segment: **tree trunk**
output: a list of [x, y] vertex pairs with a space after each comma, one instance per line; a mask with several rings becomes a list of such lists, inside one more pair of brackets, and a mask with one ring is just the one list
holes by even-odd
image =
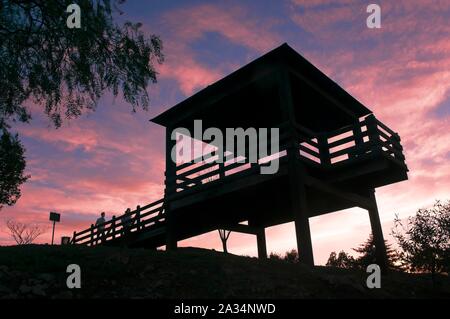
[[223, 251], [224, 253], [228, 253], [227, 248], [227, 242], [226, 238], [224, 241], [222, 238]]

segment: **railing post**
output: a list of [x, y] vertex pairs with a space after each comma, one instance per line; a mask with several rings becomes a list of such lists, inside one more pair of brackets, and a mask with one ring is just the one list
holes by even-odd
[[112, 217], [111, 229], [112, 233], [112, 239], [115, 239], [116, 235], [116, 217], [114, 214]]
[[221, 179], [225, 177], [225, 166], [223, 160], [220, 162], [219, 163], [219, 178]]
[[353, 133], [355, 145], [355, 151], [353, 155], [353, 156], [357, 156], [363, 153], [364, 153], [363, 144], [364, 146], [364, 140], [362, 134], [361, 126], [361, 122], [358, 121], [353, 127]]
[[76, 231], [74, 231], [73, 234], [72, 240], [72, 244], [75, 244], [76, 242]]
[[371, 144], [371, 151], [375, 154], [380, 153], [382, 145], [381, 144], [381, 140], [378, 131], [377, 125], [377, 121], [374, 115], [370, 113], [370, 115], [366, 117], [366, 124], [368, 133], [369, 141]]
[[136, 209], [136, 224], [137, 230], [138, 232], [141, 228], [141, 218], [140, 214], [141, 210], [140, 206], [138, 205]]
[[[395, 141], [397, 145], [396, 146], [401, 153], [402, 154], [395, 154], [395, 158], [399, 159], [397, 160], [405, 161], [405, 157], [403, 153], [403, 148], [401, 144], [401, 139], [398, 133], [395, 133], [393, 136], [393, 138]], [[395, 148], [395, 147], [393, 144], [392, 146]]]
[[91, 234], [90, 239], [90, 246], [93, 246], [94, 244], [94, 224], [91, 224], [91, 228], [90, 233]]
[[317, 136], [317, 140], [319, 145], [319, 155], [321, 164], [327, 166], [331, 164], [330, 151], [328, 144], [328, 139], [326, 133], [322, 133]]

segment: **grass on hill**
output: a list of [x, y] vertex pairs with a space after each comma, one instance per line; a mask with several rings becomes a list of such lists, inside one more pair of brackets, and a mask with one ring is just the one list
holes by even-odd
[[[206, 298], [425, 298], [450, 298], [450, 281], [448, 276], [440, 276], [437, 285], [433, 286], [429, 275], [418, 274], [391, 273], [381, 277], [381, 289], [367, 289], [366, 284], [367, 273], [360, 271], [339, 269], [317, 266], [312, 269], [298, 264], [291, 264], [283, 261], [269, 260], [262, 261], [255, 258], [238, 256], [208, 250], [191, 248], [182, 248], [174, 252], [169, 252], [139, 249], [100, 247], [30, 245], [20, 246], [0, 247], [0, 298]], [[66, 280], [69, 275], [66, 271], [68, 264], [78, 264], [81, 268], [81, 289], [67, 289]]]

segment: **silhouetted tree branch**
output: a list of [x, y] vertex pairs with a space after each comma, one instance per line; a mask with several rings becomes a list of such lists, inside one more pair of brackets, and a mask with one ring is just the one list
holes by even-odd
[[0, 130], [0, 198], [0, 211], [4, 205], [13, 205], [21, 195], [19, 185], [26, 181], [30, 177], [24, 175], [25, 165], [25, 160], [23, 156], [24, 152], [24, 149], [17, 136], [12, 136], [5, 130]]
[[46, 228], [38, 225], [32, 224], [27, 224], [15, 221], [15, 220], [10, 219], [6, 221], [6, 225], [8, 229], [11, 236], [18, 245], [24, 245], [33, 243], [34, 240], [41, 235], [46, 232]]
[[[57, 128], [61, 125], [63, 118], [76, 118], [86, 110], [94, 110], [101, 95], [106, 91], [111, 91], [115, 97], [120, 93], [131, 106], [134, 112], [138, 106], [146, 110], [150, 101], [146, 89], [149, 82], [157, 82], [155, 63], [163, 63], [162, 42], [158, 36], [144, 34], [141, 23], [125, 22], [121, 24], [114, 22], [114, 13], [121, 13], [118, 7], [124, 0], [80, 0], [76, 1], [81, 10], [81, 28], [68, 28], [66, 22], [68, 16], [66, 12], [67, 6], [75, 2], [71, 0], [0, 0], [0, 130], [4, 132], [10, 129], [11, 122], [29, 122], [31, 116], [29, 108], [31, 104], [39, 105]], [[16, 179], [16, 185], [3, 181], [3, 173], [0, 182], [1, 187], [12, 187], [0, 190], [4, 193], [14, 193], [13, 197], [5, 202], [14, 203], [20, 194], [15, 191], [26, 179]], [[23, 154], [16, 153], [18, 163], [24, 162]]]

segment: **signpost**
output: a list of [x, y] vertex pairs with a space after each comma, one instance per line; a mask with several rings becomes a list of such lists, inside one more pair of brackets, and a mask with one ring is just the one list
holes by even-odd
[[50, 212], [50, 215], [49, 220], [52, 221], [53, 221], [53, 227], [52, 236], [52, 240], [51, 244], [53, 245], [54, 239], [55, 223], [57, 222], [60, 222], [60, 214], [55, 212]]

